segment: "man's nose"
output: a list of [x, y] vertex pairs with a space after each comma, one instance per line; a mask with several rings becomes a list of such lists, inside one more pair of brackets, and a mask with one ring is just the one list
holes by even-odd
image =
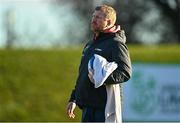
[[91, 19], [92, 24], [93, 23], [97, 20], [93, 17], [92, 19]]

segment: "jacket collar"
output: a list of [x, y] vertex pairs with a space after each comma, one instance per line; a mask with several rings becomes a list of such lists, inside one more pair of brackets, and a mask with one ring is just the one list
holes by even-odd
[[99, 43], [99, 40], [109, 38], [111, 38], [115, 36], [115, 32], [116, 33], [120, 31], [120, 25], [115, 26], [115, 25], [107, 29], [105, 29], [102, 33], [101, 31], [97, 37], [94, 33], [93, 41], [96, 41], [94, 42], [98, 41]]
[[96, 37], [93, 38], [93, 42], [100, 42], [106, 39], [112, 38], [115, 37], [115, 33], [106, 33], [100, 32], [102, 33], [99, 33], [98, 37], [94, 38]]

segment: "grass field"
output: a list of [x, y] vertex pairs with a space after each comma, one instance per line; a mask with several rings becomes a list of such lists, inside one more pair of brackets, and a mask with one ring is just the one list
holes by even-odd
[[[76, 109], [76, 118], [71, 120], [66, 117], [65, 112], [66, 106], [69, 96], [74, 85], [77, 77], [78, 67], [80, 60], [82, 48], [69, 48], [67, 49], [45, 50], [0, 50], [0, 91], [1, 89], [0, 98], [0, 121], [80, 121], [81, 114], [79, 109]], [[129, 47], [132, 63], [140, 62], [147, 63], [163, 63], [167, 64], [169, 63], [180, 64], [180, 45], [171, 45], [149, 46], [143, 47], [145, 46], [130, 45]]]

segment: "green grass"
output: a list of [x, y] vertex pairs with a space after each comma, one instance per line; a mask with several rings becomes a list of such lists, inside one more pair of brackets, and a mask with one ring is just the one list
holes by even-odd
[[[52, 50], [0, 50], [0, 91], [1, 89], [0, 98], [0, 121], [80, 121], [81, 113], [79, 109], [76, 109], [76, 118], [71, 120], [72, 119], [67, 118], [65, 111], [66, 111], [66, 105], [68, 101], [69, 97], [74, 86], [76, 81], [81, 54], [82, 48], [73, 49], [72, 47], [68, 49]], [[180, 64], [180, 46], [173, 45], [171, 46], [167, 45], [155, 46], [133, 46], [131, 45], [129, 46], [132, 63], [140, 62], [157, 63], [171, 63]]]
[[[42, 51], [28, 51], [18, 50], [12, 51], [0, 50], [0, 91], [1, 89], [0, 98], [0, 121], [74, 121], [72, 120], [68, 120], [65, 114], [66, 105], [70, 94], [71, 90], [74, 86], [77, 75], [78, 70], [78, 66], [80, 59], [80, 50], [72, 50]], [[80, 116], [76, 116], [78, 117], [74, 120], [79, 120]], [[79, 110], [77, 113], [79, 114]]]
[[152, 45], [148, 46], [136, 45], [131, 45], [129, 46], [131, 58], [134, 63], [137, 62], [155, 63], [180, 63], [180, 45], [171, 45], [165, 44], [167, 45], [158, 45], [154, 46]]

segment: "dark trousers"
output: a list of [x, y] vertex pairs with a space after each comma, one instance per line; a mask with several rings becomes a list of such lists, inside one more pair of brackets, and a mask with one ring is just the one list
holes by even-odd
[[87, 107], [86, 107], [82, 109], [82, 122], [105, 122], [105, 110], [103, 109], [98, 109]]

